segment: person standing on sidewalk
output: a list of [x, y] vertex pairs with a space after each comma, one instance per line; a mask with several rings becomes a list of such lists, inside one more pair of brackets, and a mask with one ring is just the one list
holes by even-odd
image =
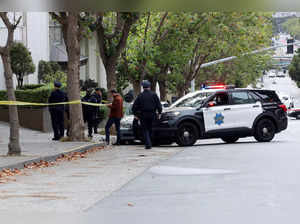
[[[49, 107], [49, 111], [51, 116], [52, 126], [54, 133], [54, 137], [52, 140], [58, 141], [59, 140], [63, 137], [64, 137], [64, 117], [65, 105], [50, 105]], [[60, 89], [62, 84], [59, 82], [54, 82], [54, 87], [55, 89], [51, 94], [48, 100], [49, 103], [59, 103], [66, 102], [67, 98], [66, 94]]]
[[145, 149], [151, 149], [152, 147], [151, 137], [152, 133], [152, 124], [157, 115], [157, 111], [159, 115], [159, 118], [162, 112], [162, 106], [160, 102], [159, 98], [156, 93], [155, 93], [150, 90], [150, 86], [151, 86], [150, 82], [146, 80], [142, 81], [142, 86], [144, 90], [141, 94], [140, 93], [134, 102], [132, 109], [133, 113], [135, 116], [135, 118], [139, 119], [144, 133], [145, 147]]
[[[100, 106], [92, 106], [91, 111], [92, 109], [91, 127], [89, 127], [89, 133], [93, 134], [92, 133], [93, 129], [94, 130], [94, 134], [98, 134], [98, 129], [97, 131], [100, 121]], [[101, 104], [102, 100], [102, 93], [100, 88], [96, 88], [94, 92], [91, 96], [89, 102], [99, 104]]]
[[113, 124], [114, 124], [117, 132], [117, 141], [112, 145], [120, 145], [120, 123], [121, 119], [123, 116], [123, 100], [120, 94], [115, 90], [111, 90], [111, 93], [113, 97], [113, 101], [111, 104], [107, 104], [107, 105], [110, 109], [110, 112], [109, 119], [106, 124], [105, 128], [106, 138], [106, 144], [109, 145], [110, 143], [110, 129]]

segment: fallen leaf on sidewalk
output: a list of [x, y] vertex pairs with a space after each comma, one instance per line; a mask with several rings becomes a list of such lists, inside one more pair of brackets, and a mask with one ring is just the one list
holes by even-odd
[[134, 205], [132, 203], [128, 203], [128, 206], [133, 207]]

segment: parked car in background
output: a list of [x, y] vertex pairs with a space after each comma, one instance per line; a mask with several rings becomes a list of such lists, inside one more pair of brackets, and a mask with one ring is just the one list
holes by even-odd
[[295, 102], [293, 101], [295, 101], [294, 97], [287, 94], [278, 92], [278, 95], [282, 103], [284, 103], [287, 108], [290, 109], [295, 107]]
[[298, 119], [296, 120], [300, 119], [300, 108], [296, 108], [298, 109], [290, 109], [288, 113], [288, 116], [291, 117]]

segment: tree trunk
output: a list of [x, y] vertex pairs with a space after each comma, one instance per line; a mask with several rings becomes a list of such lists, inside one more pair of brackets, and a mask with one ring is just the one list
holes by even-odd
[[[13, 105], [9, 106], [9, 114], [10, 130], [10, 134], [8, 148], [8, 155], [12, 156], [21, 154], [21, 149], [19, 139], [19, 124], [18, 111], [17, 106]], [[0, 55], [2, 56], [1, 57], [3, 62], [4, 69], [4, 73], [6, 85], [8, 100], [11, 101], [16, 101], [13, 82], [13, 73], [11, 67], [11, 60], [9, 54], [9, 50], [7, 49], [5, 53]]]
[[111, 101], [112, 97], [110, 91], [114, 89], [115, 91], [117, 88], [117, 83], [116, 66], [116, 62], [109, 62], [109, 63], [106, 67], [107, 83], [108, 95], [108, 97]]
[[[80, 64], [80, 47], [78, 37], [78, 13], [74, 12], [70, 12], [68, 18], [67, 39], [66, 43], [68, 55], [68, 66], [67, 85], [68, 97], [70, 101], [80, 100], [80, 86], [79, 82], [80, 78], [79, 72]], [[84, 141], [84, 128], [82, 108], [82, 104], [70, 104], [70, 141]]]
[[136, 80], [132, 82], [134, 93], [134, 97], [136, 98], [141, 92], [141, 84], [139, 80]]
[[162, 101], [166, 101], [167, 99], [167, 85], [166, 80], [158, 80], [159, 87], [160, 93], [160, 100]]

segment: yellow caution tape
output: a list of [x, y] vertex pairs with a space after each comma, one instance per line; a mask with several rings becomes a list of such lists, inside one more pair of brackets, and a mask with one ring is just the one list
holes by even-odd
[[[45, 106], [62, 105], [78, 104], [82, 104], [94, 106], [104, 106], [105, 104], [92, 103], [88, 102], [84, 102], [80, 100], [76, 100], [76, 101], [63, 102], [59, 103], [33, 103], [29, 102], [15, 101], [0, 101], [0, 105], [8, 105], [25, 106]], [[109, 102], [107, 101], [102, 101], [105, 102]]]

